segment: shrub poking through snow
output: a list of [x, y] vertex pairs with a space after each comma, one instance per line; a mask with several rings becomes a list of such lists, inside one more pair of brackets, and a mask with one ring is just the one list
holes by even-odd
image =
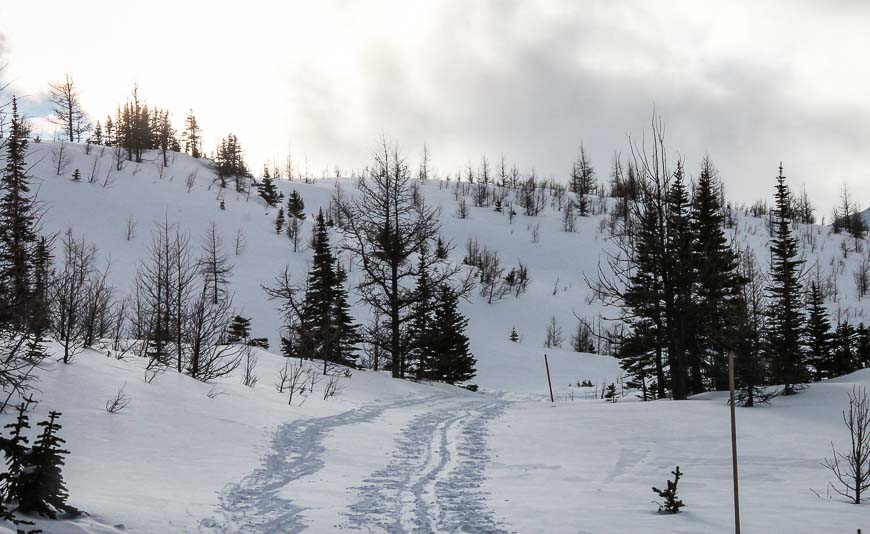
[[667, 480], [667, 487], [664, 491], [652, 486], [652, 489], [664, 502], [654, 501], [659, 507], [659, 512], [672, 514], [677, 513], [686, 505], [677, 497], [677, 486], [682, 474], [678, 465], [675, 469], [671, 474], [675, 476], [673, 481]]

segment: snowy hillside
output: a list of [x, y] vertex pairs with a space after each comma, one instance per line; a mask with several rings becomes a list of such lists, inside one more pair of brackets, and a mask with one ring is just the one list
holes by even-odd
[[[455, 184], [431, 180], [419, 187], [428, 204], [441, 207], [442, 235], [456, 245], [450, 259], [461, 263], [470, 237], [497, 252], [505, 266], [527, 265], [531, 279], [527, 292], [490, 303], [475, 290], [462, 306], [477, 367], [478, 394], [451, 386], [391, 379], [388, 374], [357, 369], [338, 379], [339, 395], [324, 399], [325, 378], [308, 396], [292, 403], [273, 386], [286, 360], [278, 355], [280, 317], [263, 290], [286, 265], [298, 282], [304, 279], [312, 254], [305, 245], [295, 254], [287, 237], [274, 232], [275, 211], [256, 196], [218, 188], [206, 163], [177, 153], [166, 170], [157, 162], [129, 163], [118, 172], [109, 149], [66, 144], [73, 157], [61, 177], [56, 174], [51, 153], [56, 144], [31, 144], [30, 174], [44, 208], [43, 229], [60, 234], [68, 228], [97, 245], [119, 294], [128, 293], [157, 221], [175, 223], [197, 243], [211, 221], [217, 224], [234, 267], [231, 284], [237, 310], [253, 319], [253, 337], [268, 337], [272, 351], [256, 350], [258, 384], [246, 388], [235, 374], [206, 384], [171, 371], [146, 384], [143, 358], [118, 359], [87, 349], [70, 366], [58, 362], [59, 348], [39, 376], [40, 400], [30, 419], [39, 421], [51, 409], [60, 409], [69, 456], [64, 471], [72, 502], [90, 515], [70, 522], [39, 522], [46, 532], [337, 532], [728, 532], [732, 529], [728, 408], [722, 394], [708, 393], [683, 402], [635, 402], [632, 395], [614, 404], [591, 398], [593, 391], [623, 375], [614, 357], [571, 351], [569, 340], [579, 318], [606, 329], [618, 311], [601, 305], [586, 282], [606, 265], [608, 212], [577, 219], [576, 232], [562, 232], [562, 214], [550, 205], [539, 216], [508, 215], [469, 205], [467, 218], [458, 217]], [[853, 384], [870, 385], [870, 371], [819, 383], [797, 396], [738, 412], [744, 528], [747, 532], [848, 532], [868, 527], [866, 508], [852, 506], [825, 490], [831, 474], [819, 464], [830, 451], [830, 439], [843, 446], [848, 437], [839, 418]], [[869, 323], [868, 302], [857, 297], [854, 275], [868, 255], [867, 243], [831, 233], [826, 226], [799, 227], [807, 274], [826, 284], [831, 314]], [[308, 214], [328, 206], [339, 185], [343, 195], [356, 195], [355, 181], [351, 178], [310, 183], [276, 181], [282, 193], [300, 192]], [[754, 251], [761, 265], [768, 263], [768, 221], [739, 214], [732, 235], [740, 248]], [[676, 464], [686, 475], [679, 488], [687, 510], [676, 516], [656, 515], [650, 486], [662, 486]], [[544, 348], [547, 327], [553, 317], [564, 333], [562, 348]], [[122, 386], [131, 402], [121, 413], [108, 414], [105, 407]], [[549, 404], [543, 358], [548, 356], [557, 403]], [[352, 309], [358, 322], [368, 322], [367, 308], [358, 302]], [[236, 255], [233, 242], [239, 234], [245, 242]], [[508, 340], [512, 327], [520, 334], [519, 343]], [[75, 168], [83, 175], [80, 183], [70, 180]], [[309, 215], [304, 232], [306, 244], [312, 227]], [[360, 274], [350, 271], [351, 285]]]

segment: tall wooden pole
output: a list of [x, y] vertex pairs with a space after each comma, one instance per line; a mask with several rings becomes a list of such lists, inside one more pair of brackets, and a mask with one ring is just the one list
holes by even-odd
[[729, 355], [729, 378], [730, 400], [731, 438], [732, 460], [733, 482], [734, 513], [735, 517], [735, 533], [740, 534], [739, 496], [738, 479], [737, 446], [736, 436], [735, 389], [734, 364], [734, 355], [732, 351]]
[[549, 368], [547, 355], [545, 353], [544, 357], [548, 383], [551, 402], [552, 403], [554, 403], [554, 399], [552, 386]]

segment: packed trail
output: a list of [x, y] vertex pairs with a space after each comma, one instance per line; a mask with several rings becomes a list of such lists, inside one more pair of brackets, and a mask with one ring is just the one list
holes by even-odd
[[[487, 443], [487, 423], [501, 414], [508, 402], [442, 394], [424, 397], [415, 397], [387, 403], [375, 403], [335, 415], [288, 423], [278, 429], [272, 441], [272, 449], [263, 460], [262, 465], [238, 483], [229, 485], [220, 498], [218, 517], [205, 519], [200, 524], [202, 532], [298, 532], [308, 529], [316, 532], [343, 528], [368, 532], [508, 532], [486, 507], [486, 497], [483, 491], [484, 471], [490, 459]], [[411, 410], [419, 413], [408, 421], [395, 440], [389, 463], [366, 477], [360, 484], [345, 488], [352, 496], [353, 502], [345, 512], [336, 515], [344, 521], [340, 524], [318, 524], [307, 519], [305, 508], [294, 502], [295, 482], [318, 474], [324, 466], [325, 438], [339, 427], [376, 424], [385, 412]], [[320, 479], [319, 483], [333, 488], [343, 481]]]

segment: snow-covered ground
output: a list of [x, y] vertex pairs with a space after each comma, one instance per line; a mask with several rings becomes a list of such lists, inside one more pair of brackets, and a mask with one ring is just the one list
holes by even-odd
[[[577, 315], [591, 320], [612, 312], [593, 300], [583, 275], [594, 276], [605, 244], [604, 215], [578, 219], [577, 233], [560, 232], [560, 214], [548, 208], [540, 217], [518, 216], [513, 224], [489, 208], [471, 208], [468, 219], [456, 218], [453, 187], [432, 181], [420, 187], [429, 202], [442, 207], [443, 234], [457, 245], [452, 259], [461, 261], [466, 238], [474, 236], [498, 252], [506, 265], [527, 264], [532, 278], [528, 293], [491, 304], [476, 296], [464, 304], [481, 393], [446, 386], [394, 380], [384, 373], [352, 371], [339, 396], [323, 401], [320, 386], [300, 407], [272, 387], [284, 358], [259, 350], [258, 385], [248, 389], [234, 375], [207, 385], [169, 371], [149, 384], [143, 380], [143, 363], [86, 350], [69, 366], [52, 361], [40, 375], [38, 404], [30, 420], [40, 420], [51, 409], [63, 411], [61, 434], [71, 452], [65, 471], [72, 502], [90, 515], [70, 523], [42, 523], [46, 532], [328, 532], [343, 530], [373, 532], [728, 532], [731, 528], [730, 455], [726, 399], [714, 394], [686, 401], [633, 402], [629, 397], [615, 404], [589, 399], [592, 389], [574, 386], [585, 379], [597, 385], [619, 379], [619, 366], [612, 357], [571, 352], [567, 343]], [[66, 145], [75, 155], [64, 176], [54, 175], [48, 142], [32, 145], [32, 174], [46, 208], [45, 229], [57, 233], [71, 225], [111, 259], [112, 278], [120, 293], [126, 293], [155, 221], [164, 219], [189, 231], [195, 242], [211, 219], [219, 225], [236, 269], [231, 283], [238, 308], [253, 319], [253, 334], [277, 345], [278, 315], [261, 290], [286, 265], [302, 281], [311, 251], [293, 252], [286, 237], [274, 235], [274, 211], [255, 197], [217, 190], [204, 163], [179, 154], [161, 176], [155, 163], [127, 164], [108, 187], [86, 182], [95, 161], [100, 183], [112, 167], [111, 153], [96, 148], [86, 157], [81, 145]], [[833, 440], [840, 445], [847, 438], [840, 416], [852, 383], [870, 385], [870, 370], [813, 386], [796, 397], [775, 400], [773, 405], [738, 411], [743, 523], [745, 532], [848, 532], [870, 527], [870, 513], [826, 492], [829, 473], [820, 465]], [[862, 255], [851, 251], [855, 243], [818, 225], [801, 229], [816, 242], [806, 248], [807, 260], [839, 285], [839, 302], [828, 302], [833, 311], [861, 320], [866, 304], [854, 297], [852, 275]], [[663, 485], [677, 463], [685, 473], [679, 491], [688, 507], [678, 516], [657, 515], [650, 486]], [[329, 203], [336, 181], [277, 183], [281, 191], [299, 190], [310, 213]], [[766, 262], [767, 235], [763, 220], [740, 216], [735, 238]], [[562, 325], [566, 341], [563, 349], [543, 348], [545, 328], [552, 316]], [[122, 385], [133, 401], [123, 412], [109, 415], [103, 407]], [[557, 402], [550, 405], [542, 354], [547, 353]], [[246, 237], [245, 251], [232, 255], [232, 239], [241, 228]], [[129, 242], [124, 234], [131, 216], [137, 228]], [[340, 180], [344, 194], [353, 195], [353, 180]], [[68, 179], [76, 167], [86, 177], [81, 184]], [[507, 340], [512, 326], [521, 334], [520, 344]], [[364, 306], [354, 306], [358, 321], [367, 320]], [[196, 180], [188, 193], [187, 180], [195, 172]]]

